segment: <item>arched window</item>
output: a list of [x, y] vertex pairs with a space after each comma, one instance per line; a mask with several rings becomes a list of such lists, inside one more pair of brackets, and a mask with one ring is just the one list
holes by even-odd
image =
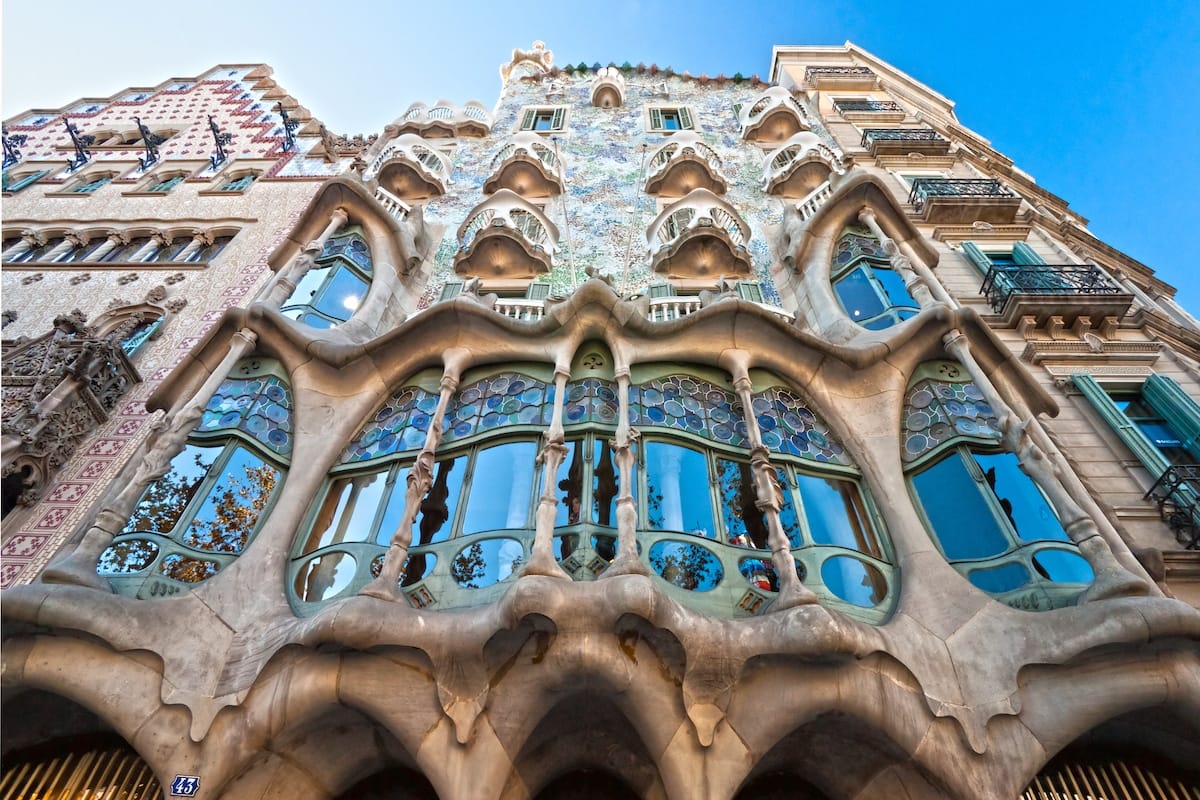
[[194, 249], [184, 260], [185, 262], [192, 263], [211, 261], [218, 256], [234, 237], [231, 235], [214, 236], [210, 244]]
[[164, 317], [159, 317], [142, 321], [127, 335], [121, 340], [121, 347], [127, 356], [132, 358], [137, 353], [162, 325]]
[[975, 586], [1017, 609], [1044, 610], [1070, 604], [1093, 579], [1092, 569], [1065, 533], [1052, 507], [1034, 482], [1020, 470], [1016, 455], [998, 449], [1001, 433], [996, 413], [963, 369], [954, 362], [934, 362], [922, 366], [910, 383], [904, 408], [902, 455], [908, 466], [910, 486], [930, 532], [945, 558]]
[[67, 190], [69, 193], [82, 194], [93, 193], [108, 183], [113, 179], [114, 174], [108, 173], [86, 176]]
[[[741, 405], [721, 379], [671, 374], [630, 387], [630, 422], [643, 432], [632, 474], [622, 475], [611, 443], [619, 412], [617, 385], [594, 377], [568, 383], [563, 410], [567, 453], [551, 482], [557, 501], [553, 552], [575, 580], [591, 580], [606, 568], [617, 552], [617, 500], [627, 485], [637, 505], [637, 533], [643, 560], [670, 585], [699, 593], [712, 592], [712, 604], [730, 614], [759, 613], [779, 586], [767, 545], [767, 518], [758, 505]], [[548, 366], [530, 366], [527, 372], [506, 372], [464, 383], [448, 408], [430, 491], [420, 499], [403, 585], [416, 605], [460, 606], [488, 602], [503, 588], [475, 595], [461, 590], [488, 589], [515, 575], [528, 557], [534, 534], [534, 513], [546, 479], [537, 458], [541, 435], [553, 416], [555, 390]], [[767, 384], [754, 395], [754, 409], [781, 488], [781, 521], [802, 575], [820, 595], [866, 620], [879, 621], [888, 613], [893, 571], [878, 533], [877, 518], [844, 448], [797, 394], [781, 386]], [[386, 546], [403, 518], [409, 474], [437, 404], [438, 375], [425, 375], [398, 390], [349, 444], [312, 510], [295, 552], [291, 585], [301, 608], [351, 593], [379, 574]]]
[[241, 361], [208, 403], [200, 421], [181, 452], [171, 461], [169, 471], [146, 489], [125, 527], [100, 557], [96, 571], [110, 580], [117, 591], [145, 598], [179, 593], [188, 585], [205, 581], [237, 558], [253, 538], [284, 477], [292, 449], [291, 393], [282, 366], [268, 358], [254, 358]]
[[883, 330], [919, 313], [919, 305], [908, 292], [900, 275], [891, 268], [890, 259], [873, 235], [864, 228], [846, 227], [836, 242], [831, 273], [834, 291], [848, 315], [857, 323], [870, 330]]
[[357, 309], [366, 295], [372, 281], [372, 257], [361, 227], [353, 225], [330, 239], [316, 261], [316, 265], [300, 280], [292, 294], [282, 305], [282, 314], [314, 327], [328, 329], [349, 319]]

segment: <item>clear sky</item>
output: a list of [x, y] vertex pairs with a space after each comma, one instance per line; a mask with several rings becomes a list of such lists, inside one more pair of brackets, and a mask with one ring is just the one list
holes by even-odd
[[56, 108], [85, 96], [106, 96], [131, 86], [155, 85], [171, 77], [192, 77], [218, 63], [270, 63], [278, 83], [337, 133], [376, 133], [415, 100], [495, 103], [499, 89], [498, 65], [536, 39], [544, 40], [558, 64], [643, 62], [693, 73], [767, 75], [773, 44], [858, 44], [956, 102], [959, 119], [1090, 220], [1091, 232], [1156, 270], [1162, 278], [1180, 288], [1179, 301], [1200, 316], [1200, 273], [1194, 265], [1198, 248], [1181, 235], [1200, 226], [1200, 0], [988, 2], [920, 3], [879, 0], [656, 2], [641, 0], [438, 2], [199, 0], [191, 3], [109, 4], [85, 0], [3, 0], [3, 117], [32, 108]]

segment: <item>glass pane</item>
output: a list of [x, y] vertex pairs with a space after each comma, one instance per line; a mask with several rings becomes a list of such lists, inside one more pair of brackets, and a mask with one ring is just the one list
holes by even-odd
[[115, 542], [102, 553], [99, 559], [96, 570], [99, 574], [128, 574], [135, 573], [149, 566], [159, 553], [159, 546], [147, 539], [131, 538]]
[[834, 288], [847, 313], [856, 321], [865, 320], [883, 312], [885, 308], [875, 288], [863, 268], [859, 267], [850, 272], [835, 283]]
[[[616, 537], [613, 536], [595, 535], [591, 537], [591, 545], [593, 550], [602, 558], [610, 562], [614, 559], [616, 555], [618, 542]], [[640, 554], [640, 542], [638, 548]]]
[[529, 514], [533, 489], [533, 479], [537, 444], [528, 441], [507, 443], [479, 451], [476, 455], [471, 488], [462, 533], [467, 534], [496, 529], [519, 529], [529, 527]]
[[[597, 440], [594, 445], [592, 516], [592, 521], [598, 525], [616, 527], [617, 523], [616, 501], [623, 487], [622, 478], [618, 471], [614, 453], [607, 440]], [[633, 490], [631, 493], [636, 501], [636, 476], [631, 476]]]
[[786, 471], [781, 468], [777, 470], [777, 477], [782, 490], [782, 501], [779, 514], [781, 526], [792, 547], [798, 547], [803, 545], [804, 541], [798, 513], [794, 503], [792, 489]]
[[654, 544], [649, 550], [649, 559], [651, 567], [668, 582], [684, 589], [703, 592], [715, 588], [723, 578], [723, 568], [718, 558], [708, 550], [698, 545], [673, 541], [661, 541]]
[[384, 471], [370, 474], [338, 479], [331, 486], [319, 511], [304, 549], [305, 554], [336, 543], [350, 541], [364, 541], [369, 537], [376, 512], [384, 493], [388, 473]]
[[1026, 584], [1029, 579], [1028, 571], [1022, 564], [1010, 563], [998, 567], [972, 570], [968, 575], [969, 581], [978, 588], [989, 593], [998, 594], [1014, 590]]
[[294, 588], [297, 595], [302, 601], [315, 602], [332, 598], [348, 587], [353, 580], [356, 570], [356, 561], [350, 554], [343, 552], [330, 552], [314, 558], [301, 567], [296, 576]]
[[200, 583], [216, 574], [221, 567], [217, 562], [186, 557], [178, 554], [173, 554], [164, 558], [160, 565], [160, 571], [165, 576], [181, 582], [190, 583]]
[[882, 558], [883, 554], [869, 524], [865, 506], [857, 485], [851, 481], [797, 474], [797, 482], [813, 543], [841, 546]]
[[738, 564], [740, 573], [753, 586], [763, 591], [777, 592], [779, 588], [778, 575], [771, 561], [764, 559], [742, 559]]
[[566, 442], [569, 451], [559, 466], [555, 481], [555, 487], [558, 501], [555, 526], [575, 524], [581, 521], [582, 509], [583, 473], [586, 460], [586, 453], [583, 439]]
[[710, 480], [704, 454], [684, 447], [658, 442], [645, 443], [647, 482], [647, 515], [649, 526], [654, 529], [687, 532], [702, 536], [710, 537], [714, 535], [715, 527], [710, 492]]
[[171, 462], [168, 472], [148, 487], [143, 494], [123, 532], [142, 531], [169, 534], [174, 528], [222, 449], [221, 447], [201, 447], [188, 444]]
[[1016, 455], [1011, 453], [973, 454], [983, 473], [987, 484], [995, 495], [1006, 516], [1022, 540], [1029, 541], [1043, 539], [1065, 541], [1069, 539], [1047, 501], [1031, 478], [1021, 471]]
[[309, 304], [328, 276], [332, 268], [326, 267], [310, 269], [297, 284], [290, 297], [281, 305], [285, 308], [295, 305]]
[[508, 578], [524, 563], [524, 551], [520, 541], [510, 538], [497, 538], [476, 542], [460, 550], [451, 563], [450, 567], [451, 575], [462, 588], [481, 588], [495, 584]]
[[186, 545], [208, 551], [228, 553], [241, 553], [262, 512], [266, 507], [280, 478], [280, 472], [250, 451], [239, 446], [234, 451], [223, 469], [220, 479], [210, 489], [181, 540]]
[[836, 596], [852, 604], [863, 607], [873, 607], [879, 604], [887, 594], [887, 586], [885, 577], [877, 568], [858, 559], [850, 556], [837, 555], [826, 559], [821, 567], [821, 578], [828, 589]]
[[730, 544], [767, 550], [768, 525], [765, 515], [756, 505], [758, 498], [750, 463], [717, 458], [716, 465], [718, 478], [717, 485], [725, 533]]
[[[437, 461], [433, 483], [428, 493], [422, 501], [414, 524], [413, 540], [416, 546], [443, 541], [450, 537], [455, 514], [459, 504], [466, 467], [467, 456]], [[381, 538], [390, 525], [393, 529], [399, 522], [399, 512], [394, 512], [391, 506], [397, 503], [396, 497], [403, 497], [405, 488], [393, 491], [393, 501], [390, 505], [380, 530]], [[406, 487], [408, 468], [402, 471]], [[401, 486], [399, 476], [396, 485]], [[388, 544], [386, 540], [379, 544]]]
[[955, 452], [921, 473], [912, 476], [912, 483], [935, 535], [948, 559], [953, 560], [986, 558], [1005, 552], [1009, 546], [1006, 538], [978, 486], [969, 473], [959, 454]]
[[872, 269], [874, 276], [882, 286], [891, 306], [916, 308], [918, 305], [908, 292], [901, 276], [895, 271], [876, 266]]
[[[401, 586], [410, 586], [422, 580], [430, 574], [436, 565], [437, 557], [435, 553], [411, 553], [401, 571]], [[369, 570], [372, 578], [378, 578], [381, 573], [386, 556], [382, 554], [373, 559], [369, 566]]]
[[1094, 579], [1094, 573], [1089, 563], [1080, 555], [1062, 550], [1054, 549], [1044, 549], [1034, 554], [1033, 558], [1035, 569], [1046, 578], [1053, 582], [1074, 583], [1091, 583]]
[[349, 319], [366, 295], [369, 285], [345, 267], [337, 267], [330, 279], [313, 304], [316, 309], [331, 317], [341, 320]]

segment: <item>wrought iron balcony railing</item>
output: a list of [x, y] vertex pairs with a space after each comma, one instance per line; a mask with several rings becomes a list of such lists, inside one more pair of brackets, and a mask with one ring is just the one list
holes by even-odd
[[1169, 526], [1179, 542], [1188, 550], [1200, 550], [1200, 465], [1174, 465], [1166, 468], [1143, 498], [1156, 501], [1163, 521]]
[[904, 108], [894, 101], [883, 100], [859, 99], [835, 101], [835, 105], [839, 112], [903, 112]]
[[920, 178], [913, 179], [912, 188], [908, 200], [917, 211], [921, 211], [928, 199], [932, 197], [985, 198], [1007, 198], [1016, 196], [997, 179]]
[[928, 128], [870, 128], [864, 129], [861, 144], [864, 148], [869, 147], [876, 141], [929, 142], [942, 142], [947, 141], [935, 131]]
[[811, 66], [805, 69], [806, 80], [812, 82], [814, 78], [827, 77], [853, 77], [857, 78], [874, 77], [874, 72], [867, 67], [855, 66]]
[[995, 312], [1000, 313], [1013, 295], [1064, 296], [1120, 295], [1125, 291], [1095, 266], [1085, 265], [1039, 265], [995, 266], [988, 271], [980, 291], [986, 298]]

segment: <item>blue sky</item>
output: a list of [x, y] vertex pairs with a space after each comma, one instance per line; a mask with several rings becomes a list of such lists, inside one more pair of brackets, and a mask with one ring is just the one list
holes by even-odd
[[1151, 267], [1178, 288], [1181, 303], [1200, 314], [1200, 277], [1180, 233], [1200, 228], [1200, 1], [1158, 0], [1146, 3], [1086, 2], [930, 3], [739, 0], [727, 3], [614, 0], [607, 2], [361, 2], [350, 4], [208, 0], [187, 6], [125, 4], [118, 15], [102, 2], [6, 0], [3, 5], [3, 117], [35, 107], [58, 107], [85, 96], [107, 96], [132, 85], [153, 85], [172, 77], [191, 77], [220, 62], [265, 62], [274, 66], [276, 80], [333, 130], [344, 133], [377, 132], [415, 100], [495, 103], [499, 88], [498, 67], [514, 49], [542, 38], [560, 63], [655, 63], [682, 71], [767, 76], [773, 44], [840, 44], [849, 39], [954, 100], [961, 120], [1090, 220], [1092, 233]]

